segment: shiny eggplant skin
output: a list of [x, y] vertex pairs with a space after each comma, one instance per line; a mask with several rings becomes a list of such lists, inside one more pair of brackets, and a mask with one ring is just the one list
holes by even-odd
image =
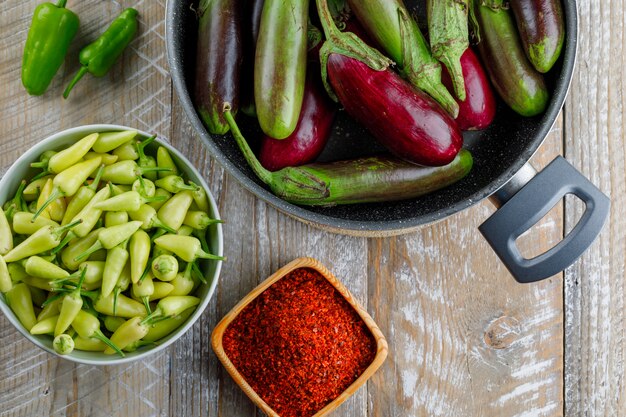
[[[264, 0], [246, 0], [244, 11], [244, 23], [243, 27], [244, 33], [243, 37], [244, 45], [244, 50], [242, 76], [242, 92], [240, 110], [245, 114], [251, 117], [256, 117], [256, 109], [254, 99], [254, 65], [256, 46], [258, 35], [260, 28], [261, 13], [264, 5]], [[250, 27], [246, 28], [247, 24]]]
[[530, 61], [539, 72], [545, 73], [550, 70], [560, 55], [564, 42], [565, 30], [561, 0], [514, 0], [509, 3], [514, 13], [524, 49]]
[[548, 104], [549, 96], [542, 74], [536, 71], [525, 55], [511, 11], [504, 8], [494, 9], [476, 2], [476, 14], [480, 35], [480, 41], [478, 47], [483, 62], [487, 63], [486, 68], [495, 89], [508, 106], [520, 115], [528, 117], [535, 116], [543, 113]]
[[261, 18], [260, 30], [257, 40], [254, 73], [254, 90], [257, 118], [264, 133], [277, 139], [284, 139], [293, 133], [297, 125], [303, 99], [307, 62], [307, 35], [309, 0], [265, 0]]
[[303, 102], [299, 120], [295, 131], [286, 139], [278, 140], [265, 135], [262, 139], [259, 154], [259, 160], [266, 169], [274, 171], [290, 166], [299, 166], [314, 161], [323, 150], [330, 136], [336, 111], [336, 106], [325, 92], [319, 73], [319, 63], [309, 65], [307, 75]]
[[[461, 57], [461, 65], [465, 82], [466, 98], [464, 101], [456, 99], [459, 106], [459, 113], [456, 121], [460, 129], [465, 131], [470, 130], [481, 130], [486, 128], [493, 122], [496, 112], [496, 102], [493, 91], [486, 73], [482, 66], [478, 57], [472, 49], [468, 48]], [[448, 89], [453, 90], [452, 81], [446, 68], [443, 66], [442, 80], [444, 84]]]
[[238, 2], [234, 0], [201, 0], [198, 11], [199, 21], [195, 84], [194, 88], [196, 107], [209, 132], [213, 134], [225, 134], [229, 129], [228, 125], [222, 116], [222, 106], [225, 101], [232, 103], [233, 112], [237, 111], [239, 103], [240, 80], [243, 49], [241, 32], [242, 13]]
[[442, 166], [451, 162], [459, 152], [463, 144], [463, 137], [455, 122], [437, 103], [424, 93], [416, 89], [390, 69], [379, 71], [372, 69], [359, 60], [335, 53], [330, 53], [327, 65], [329, 82], [340, 102], [351, 116], [366, 127], [382, 145], [395, 155], [410, 162], [427, 166]]

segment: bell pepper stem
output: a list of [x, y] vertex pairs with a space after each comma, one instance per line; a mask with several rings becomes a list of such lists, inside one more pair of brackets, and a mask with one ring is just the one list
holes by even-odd
[[265, 184], [270, 185], [273, 183], [273, 176], [271, 172], [263, 167], [254, 154], [238, 127], [231, 112], [233, 106], [226, 101], [223, 105], [223, 115], [228, 124], [237, 143], [248, 163], [254, 172]]
[[109, 339], [103, 334], [101, 330], [97, 329], [92, 336], [93, 337], [101, 341], [106, 344], [106, 345], [112, 349], [122, 357], [125, 357], [125, 355], [118, 346], [117, 346]]
[[68, 0], [58, 0], [56, 6], [59, 8], [65, 8], [67, 1]]
[[88, 67], [86, 66], [81, 66], [80, 70], [78, 72], [67, 87], [63, 93], [64, 100], [68, 98], [70, 93], [73, 88], [78, 82], [88, 71]]

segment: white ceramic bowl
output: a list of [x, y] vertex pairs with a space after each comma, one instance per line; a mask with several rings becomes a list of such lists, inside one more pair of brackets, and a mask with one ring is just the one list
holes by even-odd
[[[107, 355], [97, 352], [87, 352], [75, 350], [70, 355], [59, 355], [52, 349], [52, 337], [44, 335], [33, 336], [22, 325], [6, 303], [4, 296], [0, 294], [0, 309], [7, 318], [22, 335], [39, 347], [50, 353], [74, 362], [95, 365], [110, 365], [126, 363], [143, 358], [166, 348], [180, 337], [196, 322], [207, 306], [217, 284], [222, 262], [218, 261], [208, 261], [204, 267], [204, 271], [207, 282], [198, 288], [196, 295], [200, 297], [201, 301], [194, 312], [181, 327], [161, 340], [153, 347], [145, 347], [133, 352], [127, 353], [123, 359], [117, 355]], [[97, 124], [77, 127], [57, 133], [43, 140], [23, 154], [7, 171], [0, 181], [0, 206], [12, 197], [17, 189], [22, 179], [33, 177], [37, 172], [30, 167], [31, 162], [37, 161], [42, 153], [47, 150], [59, 150], [70, 145], [90, 133], [97, 132], [127, 130], [132, 128], [116, 125]], [[220, 219], [216, 203], [206, 183], [201, 175], [183, 155], [169, 144], [158, 138], [150, 146], [162, 146], [166, 147], [179, 167], [187, 176], [191, 180], [205, 189], [210, 203], [210, 217]], [[207, 229], [207, 239], [211, 252], [217, 255], [223, 256], [223, 236], [221, 224], [214, 224]], [[149, 133], [138, 131], [141, 136], [150, 137]]]

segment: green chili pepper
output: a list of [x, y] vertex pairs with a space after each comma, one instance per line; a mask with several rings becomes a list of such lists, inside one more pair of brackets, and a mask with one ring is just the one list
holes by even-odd
[[151, 314], [149, 302], [154, 292], [153, 274], [149, 271], [145, 276], [136, 283], [133, 283], [131, 292], [134, 298], [139, 299], [143, 302], [147, 315]]
[[53, 155], [48, 162], [48, 170], [53, 173], [58, 174], [66, 170], [72, 166], [80, 162], [82, 159], [92, 147], [98, 138], [98, 133], [92, 133], [65, 149]]
[[164, 146], [159, 146], [157, 150], [157, 154], [156, 158], [157, 162], [157, 166], [165, 168], [169, 168], [171, 170], [168, 172], [159, 172], [158, 175], [160, 179], [168, 175], [179, 175], [180, 172], [176, 164], [172, 158], [168, 150]]
[[191, 265], [190, 267], [185, 269], [185, 273], [178, 273], [174, 279], [169, 283], [174, 287], [168, 296], [184, 296], [190, 294], [193, 290], [195, 286], [195, 281], [191, 277], [190, 273], [191, 269]]
[[158, 322], [152, 325], [149, 330], [147, 335], [142, 339], [145, 341], [157, 341], [172, 333], [172, 332], [180, 327], [192, 314], [195, 310], [195, 307], [192, 307], [175, 316]]
[[157, 212], [158, 218], [166, 225], [172, 229], [176, 230], [180, 228], [183, 222], [187, 212], [193, 200], [192, 192], [188, 191], [182, 191], [169, 199]]
[[104, 343], [97, 339], [93, 338], [86, 339], [79, 336], [74, 338], [75, 345], [75, 349], [83, 351], [96, 352], [103, 352], [106, 347], [108, 347]]
[[94, 152], [101, 153], [107, 153], [115, 149], [124, 144], [129, 142], [135, 138], [139, 131], [133, 130], [125, 130], [127, 131], [105, 132], [99, 134], [99, 138], [94, 144], [92, 148]]
[[188, 262], [192, 262], [199, 258], [204, 259], [224, 260], [225, 258], [208, 253], [202, 250], [200, 240], [192, 236], [165, 235], [155, 239], [155, 244], [171, 251], [184, 261]]
[[203, 187], [198, 186], [197, 189], [192, 192], [193, 197], [194, 201], [198, 207], [198, 210], [209, 213], [210, 209], [208, 198], [206, 192]]
[[167, 200], [163, 201], [158, 201], [150, 203], [148, 204], [155, 210], [159, 210], [165, 203], [168, 200], [172, 197], [172, 194], [165, 190], [161, 188], [156, 188], [154, 196], [165, 196]]
[[[149, 179], [144, 178], [140, 176], [132, 185], [132, 190], [138, 192], [141, 196], [146, 197], [155, 197], [156, 187], [154, 182]], [[171, 196], [167, 196], [157, 201], [166, 201]]]
[[13, 313], [17, 316], [22, 325], [29, 331], [36, 324], [36, 320], [32, 300], [30, 291], [28, 287], [24, 282], [17, 284], [5, 294], [6, 300]]
[[188, 211], [184, 219], [183, 224], [189, 226], [194, 229], [201, 230], [205, 229], [212, 224], [223, 223], [222, 220], [213, 219], [209, 216], [207, 212], [203, 211]]
[[25, 240], [4, 256], [4, 260], [7, 262], [14, 262], [30, 256], [35, 255], [51, 250], [60, 244], [61, 238], [65, 232], [79, 225], [81, 221], [77, 219], [77, 221], [64, 226], [53, 228], [55, 227], [48, 226], [40, 229]]
[[28, 276], [24, 268], [21, 264], [17, 263], [10, 263], [8, 264], [7, 265], [7, 269], [11, 277], [12, 282], [14, 283], [18, 283], [24, 281], [24, 278]]
[[98, 296], [94, 304], [94, 307], [97, 312], [102, 314], [121, 317], [131, 318], [137, 316], [145, 316], [145, 309], [142, 303], [140, 303], [120, 293], [116, 298], [115, 293], [108, 296], [109, 297]]
[[167, 191], [173, 193], [178, 193], [185, 190], [196, 191], [199, 187], [192, 183], [188, 185], [184, 182], [183, 178], [177, 175], [169, 175], [159, 179], [155, 181], [155, 185], [166, 190]]
[[48, 179], [52, 179], [52, 176], [45, 176], [43, 177], [32, 181], [23, 189], [23, 198], [28, 201], [32, 201], [37, 199], [41, 191]]
[[138, 340], [130, 344], [123, 349], [126, 352], [133, 352], [142, 347], [147, 346], [152, 346], [156, 344], [153, 342], [146, 341], [140, 340]]
[[148, 234], [142, 230], [138, 230], [131, 238], [129, 244], [129, 248], [131, 271], [131, 280], [133, 284], [138, 282], [145, 270], [147, 266], [150, 254], [151, 244]]
[[0, 292], [5, 293], [11, 290], [13, 286], [13, 282], [6, 263], [3, 257], [0, 255]]
[[129, 254], [125, 247], [127, 246], [125, 242], [109, 250], [106, 260], [103, 277], [101, 292], [104, 297], [106, 297], [111, 294], [129, 258]]
[[56, 353], [63, 355], [69, 354], [73, 351], [75, 346], [74, 341], [70, 335], [66, 334], [61, 334], [54, 337], [53, 343], [53, 348]]
[[[142, 339], [149, 331], [149, 326], [143, 323], [141, 317], [133, 317], [120, 326], [111, 336], [111, 342], [118, 346], [120, 349], [124, 349], [131, 344]], [[106, 354], [112, 354], [116, 351], [109, 346], [104, 352]]]
[[194, 230], [191, 226], [187, 225], [182, 225], [178, 230], [176, 233], [176, 235], [183, 236], [190, 236], [193, 234], [193, 230]]
[[136, 161], [140, 158], [136, 148], [134, 141], [130, 141], [120, 146], [111, 152], [118, 157], [118, 161], [131, 160]]
[[87, 235], [72, 241], [67, 248], [64, 249], [61, 256], [61, 261], [69, 270], [77, 270], [81, 262], [74, 261], [74, 258], [81, 254], [90, 247], [97, 241], [99, 233], [104, 229], [100, 228], [92, 231]]
[[40, 320], [29, 330], [32, 335], [53, 334], [55, 329], [59, 316], [58, 314], [53, 316]]
[[[52, 200], [48, 200], [54, 188], [54, 178], [47, 181], [42, 190], [37, 201], [35, 213], [43, 211], [45, 217], [49, 217], [53, 220], [60, 222], [65, 214], [66, 208], [65, 199], [58, 197]], [[36, 219], [35, 215], [32, 220]], [[46, 209], [46, 205], [50, 204]]]
[[101, 164], [101, 159], [97, 158], [74, 164], [55, 176], [52, 182], [53, 188], [48, 198], [39, 208], [33, 217], [35, 220], [43, 210], [51, 203], [61, 197], [70, 197], [76, 194], [81, 186], [94, 171], [96, 171]]
[[3, 255], [9, 252], [13, 247], [13, 237], [10, 225], [8, 220], [3, 209], [0, 207], [0, 255]]
[[93, 229], [100, 218], [102, 211], [93, 207], [101, 201], [106, 200], [110, 194], [110, 190], [107, 186], [98, 191], [96, 194], [71, 221], [82, 220], [82, 223], [72, 231], [75, 236], [84, 237]]
[[112, 249], [131, 237], [140, 227], [142, 223], [138, 221], [134, 221], [124, 224], [118, 225], [103, 229], [98, 235], [98, 240], [89, 248], [81, 254], [73, 259], [76, 261], [86, 258], [93, 253], [101, 249]]
[[155, 323], [166, 318], [173, 317], [192, 307], [196, 306], [200, 303], [200, 299], [193, 296], [188, 296], [169, 296], [160, 300], [152, 313], [144, 318], [141, 322], [144, 323]]
[[456, 96], [462, 101], [466, 100], [465, 84], [460, 59], [469, 46], [469, 26], [470, 0], [427, 0], [427, 7], [430, 41], [433, 57], [443, 63], [449, 71]]
[[49, 280], [37, 277], [33, 277], [29, 275], [27, 275], [22, 278], [22, 282], [26, 284], [32, 288], [36, 288], [51, 292], [57, 291], [63, 288], [63, 284], [58, 282], [54, 280]]
[[21, 261], [26, 273], [32, 276], [51, 280], [67, 278], [70, 275], [67, 271], [51, 262], [48, 261], [38, 256], [32, 256], [27, 259]]
[[51, 171], [49, 171], [49, 160], [58, 152], [51, 150], [47, 150], [41, 154], [38, 162], [34, 162], [30, 163], [31, 168], [35, 168], [42, 169], [43, 172], [39, 174], [32, 179], [35, 180], [41, 178], [42, 176], [51, 174]]
[[102, 283], [104, 273], [105, 265], [105, 261], [90, 261], [92, 260], [83, 262], [79, 265], [79, 271], [73, 274], [71, 280], [72, 282], [76, 281], [84, 269], [86, 273], [84, 281], [81, 287], [85, 290], [90, 291], [94, 289], [100, 288]]
[[42, 3], [36, 7], [24, 49], [21, 78], [26, 91], [32, 95], [40, 95], [44, 93], [64, 60], [70, 44], [79, 29], [79, 17], [65, 7], [67, 0], [58, 0], [56, 5], [49, 3]]
[[159, 228], [171, 233], [175, 233], [176, 231], [165, 224], [157, 218], [157, 213], [155, 209], [147, 204], [139, 206], [141, 207], [137, 210], [128, 212], [129, 217], [133, 220], [142, 222], [141, 229], [148, 230], [154, 228]]
[[37, 321], [39, 322], [51, 317], [59, 315], [60, 311], [60, 305], [62, 301], [62, 294], [56, 294], [50, 293], [49, 297], [47, 301], [43, 303], [42, 309], [37, 316]]
[[95, 205], [94, 207], [103, 211], [138, 211], [142, 205], [154, 201], [159, 201], [164, 199], [164, 197], [144, 197], [135, 191], [130, 191], [117, 195]]
[[104, 223], [105, 227], [110, 227], [118, 225], [127, 223], [129, 217], [127, 211], [106, 211], [104, 218]]
[[48, 226], [55, 227], [59, 227], [59, 224], [52, 220], [41, 216], [33, 221], [33, 213], [27, 212], [16, 212], [13, 219], [13, 229], [15, 233], [25, 235], [31, 235], [41, 228]]
[[105, 316], [104, 320], [104, 324], [107, 330], [111, 332], [112, 333], [116, 331], [126, 320], [120, 317], [109, 316]]
[[113, 314], [116, 315], [117, 300], [120, 293], [127, 290], [130, 286], [131, 280], [131, 273], [130, 264], [131, 263], [127, 262], [120, 275], [114, 288], [113, 293]]
[[79, 60], [82, 66], [79, 71], [63, 93], [63, 97], [67, 98], [75, 84], [88, 72], [97, 77], [101, 77], [105, 75], [113, 65], [133, 38], [134, 38], [138, 26], [137, 19], [138, 11], [132, 8], [128, 8], [121, 13], [111, 24], [103, 34], [96, 40], [82, 49], [79, 56]]
[[150, 301], [153, 301], [161, 299], [171, 294], [175, 287], [170, 283], [167, 282], [153, 281], [154, 291], [150, 298]]
[[94, 179], [91, 184], [80, 187], [69, 203], [61, 223], [63, 225], [69, 223], [75, 216], [79, 214], [84, 207], [92, 200], [96, 193], [99, 185], [102, 173], [104, 168], [104, 164], [101, 164], [97, 171]]
[[100, 153], [92, 151], [91, 151], [86, 154], [85, 154], [84, 158], [85, 160], [92, 159], [99, 157], [101, 158], [102, 164], [106, 166], [111, 165], [116, 162], [117, 162], [118, 158], [118, 156], [109, 154], [110, 153]]
[[133, 184], [137, 177], [142, 176], [148, 172], [154, 172], [169, 171], [169, 168], [158, 167], [146, 168], [139, 167], [135, 161], [128, 160], [124, 161], [121, 161], [105, 167], [103, 174], [102, 179], [106, 181], [110, 181], [117, 184], [128, 185]]
[[168, 255], [161, 255], [153, 259], [151, 265], [151, 269], [153, 273], [156, 278], [162, 281], [172, 281], [176, 276], [178, 272], [179, 268], [178, 262], [174, 256]]
[[82, 310], [80, 310], [71, 324], [73, 329], [77, 332], [79, 336], [85, 339], [94, 338], [99, 340], [105, 344], [111, 349], [111, 353], [116, 352], [123, 357], [124, 355], [114, 341], [111, 340], [104, 335], [100, 329], [100, 322], [98, 318]]
[[[136, 143], [136, 148], [138, 155], [138, 165], [143, 168], [152, 168], [157, 167], [157, 163], [154, 157], [145, 155], [145, 148], [156, 139], [156, 135], [149, 138], [145, 139], [137, 144]], [[157, 178], [157, 172], [151, 171], [153, 172], [147, 172], [145, 175], [148, 180], [155, 181]]]
[[86, 269], [83, 267], [77, 287], [64, 297], [60, 307], [60, 313], [55, 328], [54, 333], [55, 337], [65, 332], [73, 322], [83, 305], [83, 300], [81, 294], [81, 288], [86, 275]]

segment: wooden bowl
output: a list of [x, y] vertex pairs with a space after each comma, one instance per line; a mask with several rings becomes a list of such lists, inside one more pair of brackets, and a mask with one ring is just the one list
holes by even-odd
[[231, 376], [238, 385], [255, 404], [259, 408], [270, 417], [280, 417], [252, 388], [238, 371], [225, 353], [222, 342], [224, 332], [230, 324], [248, 304], [272, 285], [292, 271], [302, 268], [310, 268], [320, 273], [347, 301], [362, 319], [374, 337], [376, 344], [376, 354], [372, 362], [358, 378], [342, 393], [313, 416], [318, 417], [324, 416], [334, 410], [365, 383], [383, 363], [387, 356], [388, 350], [388, 344], [379, 328], [369, 314], [361, 307], [348, 290], [332, 273], [317, 260], [312, 258], [298, 258], [278, 270], [248, 294], [221, 320], [212, 333], [212, 346], [218, 358]]

